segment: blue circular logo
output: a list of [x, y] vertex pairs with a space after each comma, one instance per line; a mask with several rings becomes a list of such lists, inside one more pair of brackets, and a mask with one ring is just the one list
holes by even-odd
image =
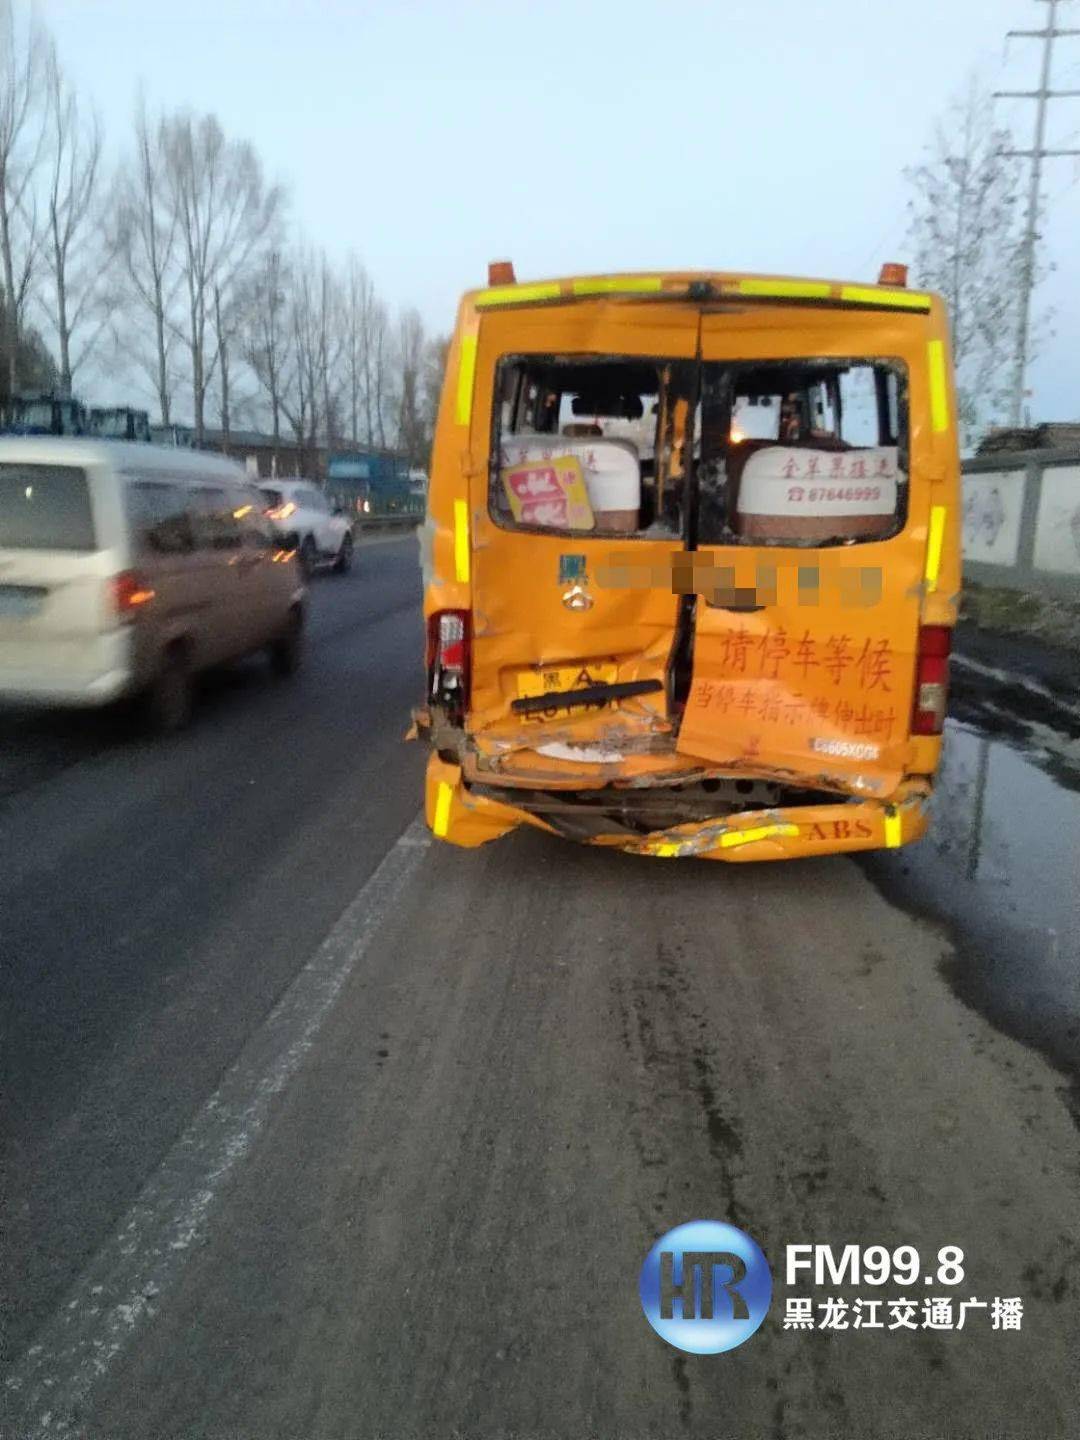
[[653, 1245], [640, 1271], [639, 1290], [644, 1312], [651, 1326], [665, 1341], [684, 1351], [699, 1354], [718, 1354], [738, 1346], [757, 1332], [768, 1311], [772, 1294], [772, 1274], [764, 1253], [750, 1236], [732, 1224], [701, 1219], [676, 1226]]

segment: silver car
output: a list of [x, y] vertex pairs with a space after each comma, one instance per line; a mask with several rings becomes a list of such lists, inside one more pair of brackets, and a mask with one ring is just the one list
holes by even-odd
[[340, 507], [336, 507], [318, 484], [301, 478], [259, 481], [267, 505], [266, 513], [282, 543], [298, 550], [302, 570], [310, 577], [319, 566], [329, 565], [336, 574], [346, 574], [352, 566], [354, 557], [354, 541], [351, 521]]

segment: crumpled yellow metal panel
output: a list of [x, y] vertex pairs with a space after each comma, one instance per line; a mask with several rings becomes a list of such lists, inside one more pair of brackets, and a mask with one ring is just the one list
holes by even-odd
[[[590, 838], [586, 843], [656, 858], [705, 858], [736, 862], [801, 858], [823, 854], [898, 847], [919, 839], [926, 831], [930, 788], [926, 781], [907, 782], [893, 802], [853, 801], [776, 808], [680, 825], [645, 835], [615, 834]], [[470, 793], [463, 783], [461, 769], [432, 755], [426, 777], [426, 820], [438, 838], [469, 849], [501, 837], [523, 823], [556, 834], [558, 830], [526, 811], [502, 801]]]
[[[473, 694], [460, 748], [462, 770], [433, 756], [428, 783], [429, 823], [455, 844], [481, 844], [521, 822], [552, 828], [510, 805], [474, 796], [460, 782], [556, 790], [657, 783], [721, 770], [856, 796], [824, 809], [797, 807], [793, 819], [760, 820], [733, 840], [744, 819], [687, 827], [656, 844], [684, 853], [739, 860], [906, 843], [926, 826], [921, 799], [911, 799], [912, 778], [933, 775], [941, 739], [909, 736], [912, 645], [918, 624], [955, 624], [959, 590], [959, 474], [946, 317], [938, 299], [867, 287], [855, 298], [834, 282], [813, 282], [850, 308], [819, 309], [782, 302], [808, 298], [784, 277], [711, 276], [725, 296], [751, 298], [708, 314], [682, 297], [693, 277], [682, 272], [621, 285], [617, 276], [545, 283], [535, 295], [520, 286], [464, 297], [449, 357], [432, 458], [427, 519], [420, 532], [425, 615], [448, 608], [469, 610], [473, 627]], [[909, 377], [911, 483], [907, 526], [896, 539], [825, 551], [746, 546], [689, 555], [675, 537], [611, 539], [516, 531], [495, 523], [487, 499], [496, 364], [507, 353], [590, 353], [693, 358], [700, 342], [706, 358], [859, 355], [904, 359]], [[511, 708], [532, 677], [560, 666], [592, 667], [619, 680], [655, 682], [657, 691], [597, 708], [524, 717]], [[743, 617], [699, 600], [690, 704], [677, 735], [667, 711], [666, 679], [681, 594], [712, 595], [747, 584], [764, 586], [766, 609]], [[559, 580], [567, 554], [587, 566], [589, 608], [568, 609]], [[748, 685], [730, 662], [744, 644], [756, 645], [757, 673]], [[852, 663], [835, 687], [821, 683], [826, 659]], [[731, 723], [736, 703], [748, 707], [747, 690], [758, 707], [751, 721]], [[626, 845], [625, 836], [594, 842]]]

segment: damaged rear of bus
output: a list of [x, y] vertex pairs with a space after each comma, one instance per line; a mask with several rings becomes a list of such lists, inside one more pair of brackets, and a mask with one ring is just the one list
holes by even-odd
[[426, 778], [426, 818], [436, 837], [474, 847], [525, 823], [577, 840], [653, 855], [756, 860], [903, 845], [924, 833], [945, 713], [948, 657], [959, 591], [959, 467], [946, 314], [938, 297], [906, 289], [902, 267], [892, 267], [877, 286], [714, 273], [606, 276], [517, 284], [505, 266], [500, 281], [464, 297], [450, 351], [432, 458], [428, 511], [421, 533], [428, 693], [416, 720], [433, 747]]

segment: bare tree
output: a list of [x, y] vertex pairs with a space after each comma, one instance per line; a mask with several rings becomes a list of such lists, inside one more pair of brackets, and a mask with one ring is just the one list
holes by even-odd
[[[122, 290], [129, 292], [150, 318], [153, 335], [152, 349], [145, 349], [139, 327], [126, 323], [117, 336], [118, 342], [148, 374], [157, 396], [163, 424], [170, 425], [175, 377], [172, 353], [175, 331], [173, 308], [181, 278], [177, 260], [177, 217], [170, 205], [165, 178], [164, 134], [161, 120], [150, 122], [141, 100], [136, 111], [134, 154], [117, 174], [109, 207], [112, 218], [109, 243], [120, 260]], [[122, 313], [123, 294], [114, 297], [115, 308]]]
[[331, 269], [325, 254], [320, 254], [318, 270], [318, 308], [317, 315], [319, 374], [322, 398], [322, 411], [325, 439], [329, 449], [341, 437], [340, 398], [339, 376], [346, 338], [344, 328], [340, 322], [342, 308], [340, 286]]
[[227, 299], [223, 305], [220, 285], [215, 281], [213, 288], [213, 325], [216, 343], [215, 361], [219, 385], [220, 399], [220, 421], [223, 438], [224, 453], [229, 453], [231, 439], [230, 388], [230, 344], [234, 338], [236, 327], [236, 306]]
[[300, 451], [304, 470], [314, 471], [319, 421], [319, 382], [320, 360], [319, 328], [317, 314], [318, 307], [313, 277], [316, 266], [310, 251], [302, 250], [294, 258], [289, 289], [287, 320], [288, 375], [290, 383], [281, 396], [282, 411], [288, 420]]
[[421, 397], [424, 356], [426, 343], [420, 314], [413, 308], [405, 310], [399, 318], [397, 344], [398, 388], [397, 445], [405, 453], [411, 466], [424, 463], [426, 449]]
[[281, 422], [292, 383], [292, 368], [294, 357], [289, 324], [289, 291], [292, 277], [289, 263], [279, 247], [272, 247], [249, 278], [242, 292], [239, 302], [242, 356], [265, 394], [271, 417], [275, 474], [280, 456]]
[[[215, 340], [214, 372], [219, 409], [219, 418], [226, 452], [230, 449], [234, 427], [238, 424], [261, 423], [263, 408], [259, 400], [262, 382], [250, 364], [246, 365], [245, 327], [248, 323], [248, 309], [254, 277], [249, 277], [230, 294], [223, 294], [219, 286], [215, 285], [212, 326]], [[277, 449], [275, 445], [275, 472], [277, 461]]]
[[383, 302], [373, 298], [368, 317], [368, 329], [369, 341], [367, 349], [372, 418], [368, 436], [369, 443], [377, 442], [379, 446], [385, 448], [387, 443], [387, 422], [392, 411], [393, 397], [393, 361], [388, 312]]
[[33, 275], [40, 245], [39, 220], [34, 186], [42, 156], [43, 142], [42, 85], [52, 46], [44, 31], [32, 20], [26, 35], [20, 33], [10, 0], [0, 0], [0, 257], [2, 261], [4, 338], [7, 390], [12, 394], [20, 384], [19, 359]]
[[386, 445], [387, 432], [393, 418], [393, 373], [395, 361], [388, 312], [365, 269], [354, 256], [350, 258], [344, 292], [345, 334], [344, 347], [350, 415], [353, 437], [364, 440], [368, 445]]
[[371, 370], [371, 314], [376, 301], [373, 283], [362, 265], [353, 254], [348, 260], [344, 288], [344, 334], [343, 341], [350, 434], [353, 441], [364, 437], [369, 445], [373, 440], [373, 392]]
[[968, 441], [1005, 412], [1016, 324], [1022, 219], [1019, 206], [1019, 178], [1016, 162], [1000, 152], [1015, 148], [1007, 131], [995, 123], [992, 97], [973, 76], [964, 94], [951, 105], [946, 121], [937, 126], [928, 160], [904, 173], [914, 193], [909, 203], [911, 239], [918, 282], [943, 294], [949, 307], [957, 382], [959, 420]]
[[424, 354], [421, 399], [421, 412], [423, 427], [423, 457], [420, 462], [426, 469], [433, 441], [450, 343], [450, 337], [442, 334], [427, 341]]
[[[96, 205], [101, 147], [100, 123], [95, 113], [86, 122], [80, 113], [76, 94], [64, 78], [54, 53], [49, 54], [47, 66], [47, 180], [44, 257], [49, 283], [42, 290], [40, 301], [55, 333], [59, 357], [59, 384], [62, 394], [70, 397], [74, 374], [89, 355], [107, 323], [108, 311], [102, 303], [110, 258]], [[77, 351], [73, 342], [80, 332], [87, 336]]]
[[218, 358], [208, 350], [207, 339], [215, 293], [228, 301], [253, 263], [259, 248], [269, 239], [283, 209], [283, 191], [265, 184], [259, 159], [250, 143], [227, 140], [215, 117], [180, 114], [165, 122], [164, 148], [170, 205], [176, 218], [185, 301], [183, 336], [190, 358], [196, 444], [204, 435], [206, 394]]

